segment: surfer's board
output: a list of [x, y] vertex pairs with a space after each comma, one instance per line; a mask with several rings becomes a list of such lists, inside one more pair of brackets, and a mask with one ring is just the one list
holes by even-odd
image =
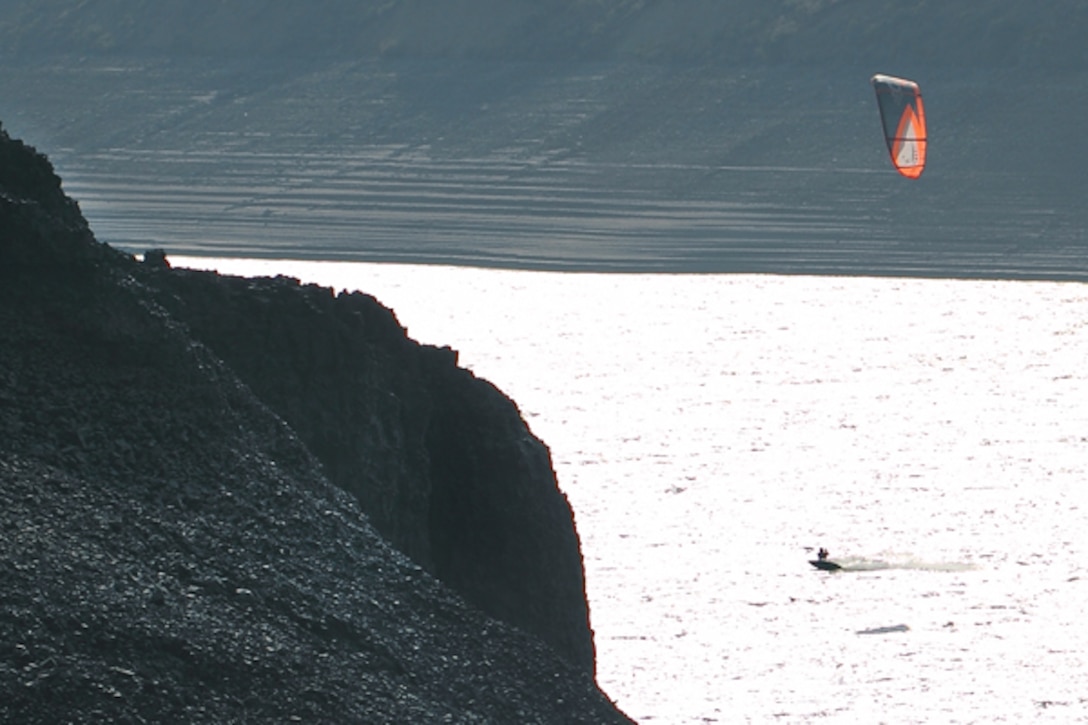
[[841, 565], [829, 560], [809, 560], [810, 564], [818, 569], [826, 571], [834, 571], [842, 569]]

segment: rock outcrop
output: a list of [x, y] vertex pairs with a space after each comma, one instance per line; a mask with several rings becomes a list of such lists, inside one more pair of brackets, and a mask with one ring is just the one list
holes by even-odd
[[[287, 280], [241, 280], [170, 270], [162, 258], [143, 265], [97, 241], [45, 159], [0, 131], [0, 497], [0, 573], [0, 720], [11, 722], [274, 721], [376, 722], [627, 722], [595, 686], [579, 558], [568, 506], [555, 488], [545, 447], [529, 434], [513, 405], [497, 390], [456, 367], [454, 353], [410, 342], [390, 312], [363, 295], [342, 296]], [[401, 551], [380, 536], [371, 519]]]
[[297, 433], [333, 482], [356, 497], [376, 528], [399, 549], [487, 613], [541, 637], [574, 665], [593, 675], [594, 651], [589, 625], [581, 553], [570, 506], [557, 487], [548, 449], [529, 432], [515, 405], [494, 386], [457, 366], [455, 351], [411, 342], [393, 314], [368, 295], [333, 291], [287, 278], [242, 279], [189, 270], [173, 270], [154, 260], [137, 274], [174, 319], [184, 322], [193, 337], [209, 347], [278, 415]]

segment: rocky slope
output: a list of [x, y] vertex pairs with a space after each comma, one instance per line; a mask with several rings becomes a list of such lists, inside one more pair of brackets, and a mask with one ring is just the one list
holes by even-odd
[[594, 653], [588, 623], [581, 554], [569, 504], [557, 488], [548, 449], [528, 431], [514, 404], [491, 384], [458, 367], [454, 350], [414, 344], [390, 312], [363, 293], [334, 295], [330, 290], [284, 278], [249, 280], [155, 265], [135, 272], [173, 318], [184, 322], [191, 335], [219, 355], [261, 400], [288, 423], [320, 462], [329, 479], [357, 498], [373, 524], [393, 544], [489, 614], [539, 635], [574, 665], [593, 675]]
[[[285, 280], [256, 282], [187, 275], [135, 261], [98, 242], [44, 159], [0, 131], [0, 495], [0, 567], [6, 585], [0, 594], [0, 719], [7, 722], [280, 721], [393, 722], [626, 722], [594, 685], [584, 598], [568, 606], [582, 579], [568, 506], [547, 476], [547, 450], [528, 433], [509, 400], [455, 366], [452, 353], [411, 344], [388, 311], [362, 295], [342, 298]], [[507, 622], [486, 616], [431, 574], [449, 582]], [[418, 564], [385, 542], [362, 509], [374, 510], [373, 518]], [[565, 573], [537, 570], [545, 560]]]

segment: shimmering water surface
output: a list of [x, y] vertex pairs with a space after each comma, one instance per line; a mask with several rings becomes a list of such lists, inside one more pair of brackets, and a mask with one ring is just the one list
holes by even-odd
[[[709, 275], [566, 274], [423, 266], [179, 258], [172, 263], [247, 275], [283, 273], [330, 286], [367, 291], [392, 308], [414, 339], [459, 349], [461, 364], [498, 385], [517, 402], [533, 431], [550, 446], [560, 486], [573, 504], [585, 557], [601, 687], [639, 722], [1003, 722], [1088, 720], [1088, 631], [1082, 619], [1088, 596], [1088, 486], [1088, 286], [1066, 283]], [[817, 572], [806, 561], [821, 544], [846, 567], [841, 573]]]

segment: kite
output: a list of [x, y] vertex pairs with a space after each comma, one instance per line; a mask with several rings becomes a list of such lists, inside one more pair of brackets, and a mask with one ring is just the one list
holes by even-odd
[[892, 162], [899, 173], [908, 178], [915, 179], [921, 175], [926, 161], [927, 132], [922, 98], [918, 84], [912, 81], [881, 74], [877, 74], [870, 79], [876, 94], [885, 138]]

